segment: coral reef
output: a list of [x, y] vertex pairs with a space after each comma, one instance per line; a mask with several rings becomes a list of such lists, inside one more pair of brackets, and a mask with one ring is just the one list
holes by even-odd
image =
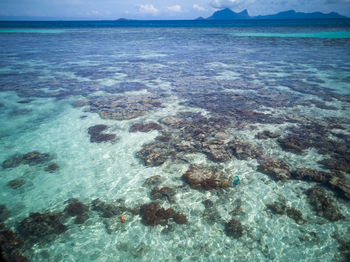
[[192, 188], [197, 189], [209, 190], [214, 189], [222, 188], [226, 186], [227, 177], [226, 176], [223, 172], [206, 167], [193, 167], [189, 169], [188, 169], [184, 175], [182, 176], [183, 180], [189, 184]]
[[340, 213], [338, 209], [333, 202], [333, 201], [329, 195], [325, 190], [320, 187], [315, 186], [311, 188], [306, 191], [310, 205], [311, 205], [317, 214], [319, 216], [323, 217], [328, 220], [333, 222], [344, 218], [344, 216]]
[[230, 221], [225, 224], [225, 233], [226, 235], [234, 238], [237, 239], [243, 236], [243, 227], [240, 221], [239, 221], [235, 219], [231, 219]]
[[277, 138], [280, 136], [267, 130], [266, 130], [262, 132], [260, 132], [254, 137], [261, 140], [262, 139]]
[[159, 100], [160, 97], [155, 95], [136, 95], [132, 96], [117, 96], [103, 97], [99, 97], [89, 100], [90, 110], [92, 112], [97, 112], [101, 118], [106, 119], [127, 120], [139, 117], [144, 115], [148, 112], [156, 108], [161, 106], [161, 102]]
[[258, 169], [259, 171], [268, 175], [275, 180], [286, 180], [291, 178], [291, 174], [289, 168], [290, 167], [281, 160], [277, 160], [270, 158], [263, 158], [259, 160], [260, 164]]
[[90, 136], [90, 142], [95, 143], [100, 143], [110, 141], [114, 141], [116, 140], [116, 136], [115, 134], [111, 134], [101, 133], [108, 128], [106, 125], [96, 125], [88, 128], [88, 133]]
[[167, 224], [169, 219], [173, 219], [175, 223], [180, 224], [186, 224], [187, 222], [187, 218], [183, 214], [175, 212], [172, 208], [165, 209], [159, 206], [161, 205], [158, 204], [153, 202], [151, 203], [142, 205], [140, 209], [140, 214], [142, 218], [142, 223], [145, 225], [150, 226], [163, 225]]
[[18, 154], [11, 157], [3, 162], [2, 165], [3, 168], [13, 168], [18, 166], [22, 164], [26, 164], [32, 166], [46, 163], [52, 159], [51, 155], [47, 153], [41, 153], [36, 151], [32, 151], [25, 154]]
[[331, 173], [309, 169], [300, 169], [300, 168], [291, 172], [292, 178], [307, 181], [318, 182], [323, 185], [331, 189], [337, 193], [341, 196], [347, 199], [350, 199], [350, 180], [346, 178], [346, 176], [338, 172]]
[[67, 226], [63, 225], [60, 220], [62, 216], [62, 213], [31, 213], [28, 217], [21, 221], [20, 225], [18, 229], [19, 232], [22, 237], [27, 240], [28, 239], [34, 242], [38, 242], [44, 239], [47, 239], [53, 235], [61, 234], [67, 230]]
[[13, 189], [17, 189], [21, 187], [26, 183], [25, 180], [21, 179], [16, 179], [9, 181], [7, 184], [7, 186]]
[[162, 200], [166, 200], [170, 202], [174, 202], [174, 197], [176, 193], [172, 188], [166, 187], [164, 187], [159, 189], [157, 188], [153, 188], [151, 192], [151, 199], [154, 200], [158, 200], [158, 199]]
[[5, 205], [1, 204], [0, 205], [0, 223], [5, 222], [3, 221], [7, 220], [8, 217], [9, 219], [10, 213], [10, 212]]
[[127, 208], [126, 208], [123, 200], [118, 200], [113, 203], [107, 203], [102, 201], [98, 199], [96, 199], [92, 201], [91, 206], [92, 206], [91, 209], [98, 212], [102, 218], [109, 218], [122, 215], [123, 212], [127, 211]]
[[0, 261], [5, 262], [26, 262], [29, 260], [28, 259], [20, 254], [20, 250], [23, 245], [23, 242], [16, 233], [8, 229], [2, 228], [4, 229], [0, 229]]
[[89, 209], [89, 207], [79, 201], [75, 199], [71, 199], [68, 201], [72, 203], [68, 204], [64, 210], [69, 216], [77, 217], [76, 218], [74, 223], [77, 224], [81, 224], [85, 222], [89, 217], [89, 216], [87, 213]]
[[149, 132], [155, 130], [161, 130], [163, 129], [162, 126], [154, 122], [150, 122], [148, 123], [136, 123], [131, 126], [129, 130], [129, 132]]
[[50, 163], [44, 170], [47, 172], [52, 173], [57, 172], [55, 171], [59, 170], [60, 167], [55, 163]]

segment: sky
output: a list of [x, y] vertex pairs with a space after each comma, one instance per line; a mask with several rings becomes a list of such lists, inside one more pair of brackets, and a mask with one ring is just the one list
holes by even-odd
[[247, 9], [250, 15], [260, 15], [271, 14], [292, 9], [303, 12], [310, 12], [319, 11], [327, 13], [334, 11], [346, 16], [350, 16], [350, 0], [0, 0], [0, 17], [26, 17], [45, 18], [68, 19], [116, 19], [120, 18], [153, 20], [164, 19], [194, 19], [200, 16], [204, 17], [208, 17], [217, 10], [228, 7], [237, 12]]

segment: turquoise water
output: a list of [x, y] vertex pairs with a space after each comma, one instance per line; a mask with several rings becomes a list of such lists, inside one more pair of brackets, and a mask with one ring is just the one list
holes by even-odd
[[[347, 25], [315, 23], [312, 27], [271, 22], [270, 26], [188, 26], [188, 21], [182, 26], [149, 26], [87, 27], [60, 27], [47, 29], [53, 24], [48, 23], [40, 28], [24, 29], [34, 25], [11, 29], [7, 24], [0, 32], [11, 31], [0, 35], [0, 186], [0, 206], [0, 219], [1, 237], [5, 229], [15, 232], [23, 245], [10, 248], [1, 243], [6, 258], [21, 254], [31, 261], [345, 261], [348, 257], [350, 204], [347, 188], [349, 184], [350, 120], [349, 93], [350, 45]], [[222, 172], [225, 178], [209, 190], [191, 188], [183, 177], [192, 168]], [[148, 225], [141, 207], [154, 201], [165, 209], [171, 208], [187, 217], [187, 224], [176, 223], [175, 217], [154, 222], [154, 226]], [[263, 165], [272, 159], [285, 162], [295, 177], [282, 180], [275, 177], [283, 171], [263, 171]], [[332, 180], [323, 179], [322, 172], [311, 178], [298, 179], [295, 174], [298, 167], [326, 172]], [[323, 197], [317, 199], [307, 190], [319, 185]], [[47, 213], [56, 213], [59, 219], [49, 224]], [[231, 232], [227, 227], [232, 218], [239, 221]], [[83, 204], [72, 211], [68, 205], [77, 200]], [[154, 187], [165, 188], [163, 193], [151, 194]], [[29, 214], [38, 212], [43, 215], [37, 221]], [[152, 184], [146, 180], [155, 176], [161, 176]], [[152, 122], [151, 127], [134, 127]], [[100, 133], [96, 125], [106, 125]], [[233, 182], [237, 175], [240, 179], [237, 186]], [[272, 132], [264, 138], [263, 131]]]
[[339, 39], [350, 38], [350, 32], [318, 32], [314, 33], [265, 33], [236, 33], [232, 35], [236, 36], [240, 36], [261, 37], [275, 37], [292, 38], [296, 37], [297, 38], [322, 38], [335, 39]]

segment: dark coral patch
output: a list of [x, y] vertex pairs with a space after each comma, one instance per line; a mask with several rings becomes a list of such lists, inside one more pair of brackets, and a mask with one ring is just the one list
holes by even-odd
[[220, 171], [205, 167], [200, 167], [202, 168], [191, 168], [182, 176], [183, 180], [189, 184], [192, 188], [197, 189], [201, 189], [208, 190], [221, 188], [226, 187], [228, 183], [225, 181], [228, 181], [226, 176], [225, 175], [225, 174]]
[[9, 181], [7, 185], [9, 187], [13, 189], [17, 189], [21, 187], [26, 183], [25, 180], [19, 179], [16, 179]]
[[286, 180], [291, 178], [291, 175], [290, 170], [288, 165], [286, 164], [281, 160], [277, 160], [270, 158], [259, 159], [260, 164], [258, 169], [259, 171], [268, 175], [275, 180]]
[[255, 138], [260, 139], [264, 139], [275, 138], [279, 137], [279, 135], [271, 132], [267, 130], [264, 131], [259, 133], [255, 136]]
[[95, 143], [100, 143], [105, 142], [112, 141], [116, 140], [116, 136], [115, 134], [111, 134], [101, 133], [104, 131], [108, 128], [106, 125], [96, 125], [88, 128], [88, 133], [90, 136], [90, 142]]
[[236, 220], [237, 219], [233, 219], [226, 223], [225, 226], [225, 234], [228, 236], [232, 237], [236, 239], [241, 237], [242, 235], [243, 237], [243, 227], [240, 221]]
[[161, 130], [163, 129], [162, 126], [154, 122], [150, 122], [148, 123], [136, 123], [131, 126], [129, 130], [129, 132], [149, 132], [155, 130]]
[[21, 221], [19, 229], [21, 236], [25, 239], [29, 239], [34, 242], [38, 242], [44, 238], [54, 235], [61, 234], [67, 230], [67, 226], [61, 223], [62, 213], [31, 213], [28, 217]]
[[8, 229], [4, 228], [0, 230], [0, 261], [3, 262], [27, 262], [28, 260], [26, 257], [22, 256], [19, 252], [22, 246], [23, 246], [23, 242], [16, 233]]
[[140, 209], [140, 214], [142, 218], [142, 223], [145, 225], [150, 226], [163, 225], [167, 224], [168, 220], [172, 218], [175, 222], [179, 224], [183, 224], [187, 223], [187, 217], [182, 214], [175, 212], [172, 208], [166, 209], [162, 208], [159, 204], [153, 202], [149, 204], [142, 205]]
[[1, 204], [0, 205], [0, 223], [5, 221], [10, 216], [10, 212], [5, 205]]
[[9, 158], [2, 163], [2, 167], [5, 168], [13, 168], [18, 166], [22, 164], [25, 164], [33, 166], [33, 165], [37, 165], [46, 163], [52, 159], [51, 155], [47, 153], [41, 153], [36, 151], [32, 151], [25, 154], [17, 154]]
[[107, 203], [102, 201], [98, 199], [94, 199], [91, 204], [92, 206], [92, 210], [99, 212], [100, 216], [106, 218], [111, 218], [115, 216], [120, 215], [127, 210], [127, 209], [124, 204], [124, 201], [120, 200], [113, 203]]
[[55, 171], [59, 170], [60, 167], [55, 163], [53, 163], [49, 164], [47, 167], [46, 166], [44, 170], [47, 172], [52, 173], [57, 172]]
[[153, 188], [151, 192], [151, 196], [152, 200], [156, 200], [158, 199], [162, 200], [166, 200], [170, 202], [172, 202], [174, 201], [174, 197], [176, 193], [172, 188], [166, 187], [164, 187], [159, 189], [157, 188]]
[[89, 209], [89, 207], [77, 200], [73, 199], [72, 198], [72, 203], [71, 203], [67, 206], [66, 207], [64, 211], [70, 216], [74, 216], [76, 217], [75, 222], [75, 224], [81, 224], [85, 222], [89, 217], [87, 213]]
[[309, 203], [310, 203], [317, 214], [319, 216], [323, 217], [332, 222], [337, 221], [344, 218], [344, 216], [340, 213], [338, 209], [329, 195], [325, 190], [319, 187], [312, 187], [306, 191], [308, 196]]

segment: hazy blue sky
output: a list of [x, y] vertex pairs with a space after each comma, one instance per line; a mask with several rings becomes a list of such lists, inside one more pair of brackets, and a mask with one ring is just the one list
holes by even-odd
[[54, 17], [64, 19], [72, 18], [79, 19], [115, 19], [121, 17], [139, 19], [192, 19], [199, 16], [208, 17], [217, 9], [229, 7], [235, 11], [240, 11], [247, 8], [251, 15], [264, 14], [269, 14], [290, 9], [306, 12], [317, 11], [328, 12], [335, 11], [345, 15], [350, 16], [350, 0], [0, 0], [0, 16], [24, 16], [47, 17]]

